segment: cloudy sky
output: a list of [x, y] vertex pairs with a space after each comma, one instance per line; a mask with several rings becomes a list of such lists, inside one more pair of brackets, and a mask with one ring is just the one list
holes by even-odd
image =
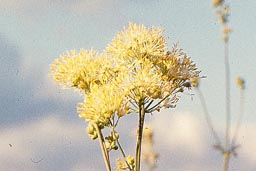
[[[169, 46], [176, 42], [190, 55], [202, 72], [207, 78], [201, 82], [201, 88], [207, 100], [208, 107], [215, 125], [221, 137], [224, 129], [224, 94], [223, 45], [220, 39], [220, 27], [217, 22], [209, 0], [182, 0], [178, 1], [170, 0], [93, 0], [75, 0], [71, 1], [63, 0], [42, 1], [28, 0], [21, 1], [15, 0], [2, 0], [0, 4], [0, 112], [0, 171], [93, 171], [104, 170], [103, 162], [97, 141], [93, 142], [89, 139], [84, 130], [86, 125], [82, 119], [78, 118], [76, 111], [76, 103], [82, 101], [82, 96], [72, 90], [62, 90], [48, 78], [49, 64], [62, 53], [67, 50], [84, 48], [88, 49], [93, 48], [102, 52], [114, 35], [131, 21], [149, 26], [157, 26], [162, 27]], [[161, 156], [157, 161], [158, 168], [155, 170], [186, 171], [218, 171], [221, 167], [221, 155], [212, 148], [213, 140], [207, 128], [199, 101], [196, 95], [192, 97], [188, 94], [183, 94], [177, 108], [165, 111], [148, 116], [147, 121], [155, 130], [155, 147]], [[246, 1], [232, 1], [231, 8], [231, 26], [233, 30], [231, 37], [230, 49], [232, 81], [240, 74], [246, 79], [245, 106], [245, 112], [238, 142], [242, 145], [236, 158], [231, 158], [231, 170], [252, 171], [256, 169], [256, 130], [255, 95], [256, 79], [255, 54], [256, 36], [255, 32], [256, 24], [256, 1], [248, 0]], [[134, 141], [132, 141], [135, 122], [135, 116], [130, 115], [120, 123], [121, 141], [129, 153], [133, 154]], [[239, 100], [239, 91], [232, 82], [232, 103], [233, 123], [237, 115]], [[188, 93], [197, 93], [192, 91]]]

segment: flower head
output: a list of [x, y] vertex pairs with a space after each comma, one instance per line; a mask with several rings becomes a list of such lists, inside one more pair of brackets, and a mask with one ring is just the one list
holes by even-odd
[[126, 161], [122, 161], [122, 160], [118, 158], [116, 161], [117, 162], [117, 166], [114, 168], [119, 171], [126, 170], [129, 168], [129, 170], [130, 170], [134, 171], [133, 170], [135, 167], [135, 161], [134, 157], [133, 157], [129, 155], [127, 157], [126, 156], [124, 160]]
[[185, 53], [175, 45], [171, 51], [167, 51], [166, 44], [162, 34], [162, 30], [154, 28], [147, 28], [143, 25], [138, 25], [130, 22], [128, 28], [123, 31], [118, 33], [117, 35], [108, 46], [106, 50], [107, 54], [120, 61], [119, 65], [126, 66], [126, 71], [121, 82], [122, 87], [126, 88], [131, 94], [129, 96], [137, 102], [144, 99], [149, 98], [153, 100], [161, 99], [179, 89], [183, 86], [184, 83], [189, 82], [191, 77], [198, 77], [199, 73], [195, 65]]
[[78, 52], [74, 50], [70, 51], [62, 55], [52, 63], [50, 68], [52, 72], [48, 75], [55, 80], [55, 82], [59, 83], [65, 88], [70, 87], [74, 87], [89, 93], [92, 84], [100, 85], [105, 84], [115, 79], [116, 82], [118, 78], [118, 74], [121, 74], [120, 70], [123, 69], [116, 65], [114, 59], [109, 57], [105, 53], [100, 54], [93, 50], [86, 50], [82, 49]]
[[84, 103], [80, 103], [77, 105], [77, 109], [80, 117], [84, 117], [86, 121], [93, 122], [97, 124], [108, 125], [109, 123], [110, 118], [122, 108], [124, 107], [126, 102], [125, 99], [125, 92], [121, 90], [123, 89], [118, 89], [117, 87], [110, 84], [107, 84], [99, 86], [95, 84], [90, 87], [90, 93], [89, 93], [85, 96]]
[[229, 7], [225, 2], [224, 0], [212, 0], [212, 4], [215, 8], [215, 14], [216, 12], [218, 22], [222, 25], [222, 36], [221, 36], [225, 43], [226, 42], [229, 40], [229, 36], [231, 32], [231, 28], [228, 25], [228, 18], [230, 14]]
[[52, 63], [50, 68], [52, 72], [48, 75], [51, 77], [57, 82], [61, 84], [64, 88], [69, 87], [75, 87], [79, 89], [88, 89], [91, 83], [99, 83], [99, 79], [97, 73], [97, 68], [99, 68], [99, 64], [96, 59], [102, 56], [95, 51], [93, 50], [87, 50], [81, 49], [78, 53], [74, 50], [69, 51], [62, 55]]
[[143, 25], [138, 25], [134, 23], [129, 23], [129, 24], [128, 28], [123, 30], [122, 32], [118, 32], [117, 36], [116, 36], [108, 46], [106, 50], [106, 52], [117, 57], [122, 58], [138, 58], [136, 59], [148, 58], [158, 56], [160, 56], [165, 52], [166, 46], [165, 40], [161, 34], [162, 30], [158, 28], [147, 28]]
[[243, 78], [239, 77], [237, 77], [236, 82], [237, 86], [241, 89], [243, 89], [241, 90], [245, 89], [245, 80]]
[[222, 4], [223, 2], [223, 0], [212, 0], [212, 5], [214, 6], [218, 6]]

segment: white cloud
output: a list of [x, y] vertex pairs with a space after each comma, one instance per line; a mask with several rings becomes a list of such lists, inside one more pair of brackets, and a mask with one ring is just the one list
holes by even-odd
[[256, 163], [256, 125], [252, 123], [245, 123], [241, 128], [241, 130], [240, 130], [237, 142], [239, 144], [241, 144], [241, 148], [237, 150], [238, 154], [238, 159], [241, 158], [244, 160], [246, 160], [250, 163]]
[[[206, 124], [204, 118], [200, 118], [199, 114], [195, 114], [188, 112], [174, 112], [168, 113], [164, 112], [154, 114], [154, 118], [150, 122], [154, 130], [155, 148], [160, 151], [159, 165], [159, 169], [165, 169], [165, 167], [173, 168], [175, 170], [188, 170], [192, 171], [203, 170], [209, 170], [214, 171], [220, 170], [222, 163], [222, 155], [211, 147], [214, 143]], [[256, 146], [256, 135], [255, 137], [256, 126], [251, 123], [244, 123], [239, 135], [238, 143], [242, 145], [240, 149], [238, 149], [238, 158], [232, 158], [230, 167], [236, 169], [240, 170], [244, 168], [251, 170], [256, 162]], [[224, 127], [223, 122], [220, 121], [215, 125], [221, 138], [223, 138], [222, 131]], [[166, 163], [164, 167], [160, 165]]]
[[[47, 170], [58, 170], [58, 168], [62, 170], [68, 170], [85, 156], [93, 155], [88, 152], [96, 147], [93, 144], [88, 138], [84, 130], [85, 125], [80, 123], [75, 123], [51, 116], [37, 121], [32, 121], [29, 123], [22, 125], [18, 125], [14, 127], [7, 128], [0, 130], [0, 153], [1, 151], [0, 160], [0, 170], [14, 171], [18, 168], [22, 171], [34, 171], [43, 169]], [[85, 162], [85, 165], [90, 166], [90, 164]], [[90, 158], [86, 161], [90, 162]]]
[[[41, 120], [37, 120], [21, 125], [16, 125], [12, 127], [0, 129], [0, 170], [15, 171], [19, 168], [22, 171], [56, 170], [71, 171], [77, 171], [88, 170], [95, 171], [104, 169], [104, 165], [98, 145], [97, 141], [90, 141], [84, 130], [86, 125], [82, 122], [76, 122], [57, 117], [53, 115], [49, 117], [49, 115]], [[154, 129], [154, 135], [156, 151], [160, 153], [160, 157], [158, 161], [158, 170], [183, 170], [197, 171], [198, 170], [207, 170], [216, 171], [221, 168], [221, 156], [211, 148], [210, 136], [204, 136], [208, 134], [208, 129], [203, 127], [204, 126], [196, 114], [186, 113], [157, 113], [150, 117], [152, 118], [151, 123]], [[238, 150], [238, 159], [232, 158], [231, 163], [232, 168], [239, 169], [247, 168], [251, 171], [255, 163], [256, 139], [255, 135], [256, 125], [245, 123], [241, 130], [240, 137], [238, 141], [242, 144], [242, 148]], [[129, 144], [123, 144], [130, 149], [126, 150], [127, 153], [132, 154], [134, 148], [129, 146]], [[128, 123], [125, 130], [133, 130]], [[127, 142], [122, 139], [122, 143]], [[120, 131], [120, 137], [123, 137]], [[113, 167], [115, 162], [113, 160]]]
[[199, 155], [203, 149], [204, 151], [205, 140], [203, 136], [202, 126], [201, 125], [198, 119], [192, 114], [188, 112], [183, 112], [185, 113], [175, 113], [169, 114], [165, 113], [157, 114], [155, 114], [160, 116], [151, 122], [155, 131], [157, 141], [164, 144], [168, 146], [170, 150], [173, 150], [178, 148], [187, 150], [187, 152], [190, 152]]

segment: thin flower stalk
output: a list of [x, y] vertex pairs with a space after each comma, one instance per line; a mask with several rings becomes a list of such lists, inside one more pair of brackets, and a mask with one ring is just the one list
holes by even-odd
[[99, 142], [101, 149], [102, 154], [104, 161], [107, 171], [111, 171], [110, 161], [109, 159], [109, 155], [104, 143], [104, 140], [100, 129], [99, 128], [97, 124], [94, 124], [95, 127], [98, 135]]
[[[116, 140], [116, 143], [121, 154], [123, 158], [123, 159], [127, 158], [127, 157], [122, 146], [119, 141], [119, 136]], [[116, 123], [117, 125], [119, 118], [114, 126], [114, 123], [113, 125], [114, 122], [110, 124], [113, 126], [111, 126], [112, 130], [112, 132], [117, 132], [113, 129], [116, 127]], [[128, 162], [126, 161], [128, 160], [124, 160], [129, 170], [130, 171], [132, 171], [132, 169]]]
[[140, 171], [141, 151], [142, 140], [143, 130], [145, 115], [144, 103], [145, 102], [141, 101], [139, 107], [140, 105], [139, 110], [139, 114], [138, 118], [139, 116], [138, 128], [138, 132], [136, 144], [136, 152], [135, 167], [135, 171]]
[[228, 171], [229, 167], [230, 155], [231, 155], [230, 151], [225, 151], [223, 154], [223, 171]]
[[197, 90], [201, 104], [203, 108], [203, 112], [206, 120], [206, 122], [208, 126], [210, 131], [214, 138], [216, 142], [216, 147], [222, 147], [220, 139], [213, 125], [211, 117], [208, 111], [205, 99], [200, 89], [198, 88]]
[[245, 86], [244, 80], [239, 77], [237, 80], [237, 83], [240, 89], [240, 106], [239, 104], [240, 108], [239, 113], [238, 112], [238, 117], [234, 132], [233, 137], [231, 143], [232, 146], [236, 146], [236, 143], [240, 128], [242, 123], [242, 119], [244, 114], [244, 91], [245, 87], [244, 84]]
[[230, 142], [230, 126], [231, 118], [230, 107], [231, 109], [230, 103], [231, 105], [230, 98], [230, 69], [229, 58], [228, 41], [224, 41], [224, 47], [225, 65], [225, 72], [226, 92], [226, 106], [226, 123], [225, 140], [225, 149], [228, 150]]
[[[119, 149], [124, 159], [127, 157], [118, 139], [117, 141], [116, 141]], [[128, 167], [129, 171], [132, 171], [132, 169], [128, 162], [125, 160], [126, 164]]]
[[[212, 0], [212, 5], [214, 6], [216, 15], [217, 15], [218, 21], [221, 24], [222, 28], [222, 37], [224, 44], [224, 57], [225, 79], [225, 114], [226, 118], [225, 119], [226, 123], [225, 124], [224, 139], [224, 143], [222, 146], [219, 142], [215, 147], [216, 149], [221, 151], [223, 159], [223, 171], [228, 171], [229, 169], [229, 164], [231, 155], [237, 156], [236, 155], [236, 150], [239, 146], [235, 144], [236, 142], [238, 131], [240, 127], [242, 117], [243, 113], [243, 98], [241, 94], [240, 101], [240, 111], [235, 129], [235, 131], [232, 138], [231, 131], [231, 113], [230, 82], [230, 73], [229, 50], [229, 36], [231, 32], [231, 28], [228, 25], [229, 10], [229, 6], [226, 4], [225, 0]], [[204, 101], [202, 93], [199, 90], [199, 94], [206, 116], [207, 123], [210, 128], [212, 133], [216, 140], [220, 142], [217, 134], [215, 130], [212, 125], [210, 116], [207, 111], [206, 105]], [[244, 87], [244, 80], [240, 79], [238, 79], [238, 84], [241, 89], [241, 93], [243, 91]]]
[[230, 151], [230, 148], [232, 148], [230, 141], [231, 115], [231, 110], [230, 87], [230, 72], [229, 53], [229, 41], [228, 36], [225, 40], [224, 38], [224, 52], [225, 70], [225, 77], [226, 89], [225, 93], [226, 105], [226, 121], [225, 140], [225, 145], [223, 155], [223, 169], [224, 171], [228, 171], [229, 169], [229, 163], [232, 151]]

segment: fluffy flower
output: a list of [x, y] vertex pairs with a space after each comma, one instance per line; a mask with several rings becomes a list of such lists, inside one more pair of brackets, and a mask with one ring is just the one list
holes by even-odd
[[136, 59], [148, 58], [156, 56], [161, 56], [164, 52], [166, 48], [166, 44], [164, 39], [162, 35], [161, 36], [162, 30], [158, 28], [147, 28], [143, 25], [138, 25], [134, 23], [129, 23], [129, 24], [128, 28], [123, 30], [122, 32], [118, 32], [117, 36], [116, 36], [108, 46], [106, 50], [106, 52], [117, 57], [122, 58], [138, 58]]
[[152, 63], [149, 60], [146, 59], [142, 60], [136, 60], [133, 65], [128, 76], [124, 82], [124, 87], [126, 86], [130, 89], [131, 95], [138, 103], [140, 99], [144, 99], [147, 97], [149, 97], [153, 99], [157, 99], [160, 95], [160, 92], [159, 92], [161, 84], [161, 76], [159, 72], [154, 68]]
[[[167, 51], [165, 41], [162, 35], [162, 30], [154, 28], [147, 28], [143, 25], [139, 25], [131, 23], [130, 22], [128, 28], [123, 31], [118, 33], [117, 35], [108, 46], [106, 50], [107, 53], [118, 61], [118, 65], [122, 66], [127, 69], [122, 71], [123, 75], [119, 82], [121, 86], [131, 93], [129, 96], [137, 103], [148, 98], [154, 100], [161, 99], [183, 88], [190, 80], [192, 78], [198, 77], [199, 72], [191, 59], [175, 44], [171, 51]], [[173, 98], [169, 99], [173, 101]]]
[[120, 72], [120, 68], [113, 68], [113, 64], [114, 62], [112, 58], [110, 58], [104, 54], [100, 54], [93, 50], [86, 50], [82, 49], [78, 52], [74, 50], [69, 51], [62, 55], [52, 63], [50, 68], [52, 72], [48, 75], [55, 80], [55, 82], [59, 83], [65, 88], [69, 87], [73, 87], [77, 88], [81, 90], [90, 91], [90, 86], [93, 84], [98, 84], [96, 85], [104, 84], [109, 81], [115, 77], [116, 73]]
[[[51, 72], [50, 76], [57, 82], [66, 87], [74, 87], [79, 89], [85, 91], [86, 95], [84, 99], [84, 103], [79, 103], [77, 107], [79, 116], [84, 118], [89, 122], [93, 122], [100, 125], [108, 125], [111, 117], [116, 113], [119, 118], [133, 111], [137, 111], [136, 107], [142, 102], [145, 104], [150, 103], [147, 107], [146, 111], [151, 112], [155, 110], [159, 110], [163, 107], [170, 107], [174, 106], [178, 99], [176, 93], [182, 92], [185, 87], [190, 88], [192, 78], [198, 78], [199, 72], [191, 59], [176, 45], [169, 51], [167, 51], [166, 44], [162, 34], [162, 30], [158, 28], [147, 28], [143, 25], [138, 25], [130, 22], [128, 28], [118, 33], [106, 49], [104, 53], [100, 54], [92, 50], [69, 51], [55, 60], [51, 66]], [[152, 108], [149, 105], [154, 104]]]
[[110, 84], [107, 84], [99, 86], [95, 84], [90, 87], [90, 93], [89, 93], [85, 96], [84, 103], [80, 103], [77, 105], [77, 109], [80, 117], [84, 117], [86, 121], [93, 122], [99, 125], [108, 125], [109, 123], [110, 118], [122, 108], [125, 104], [125, 92], [121, 90], [123, 89], [118, 89], [117, 87]]
[[56, 81], [54, 82], [60, 83], [64, 88], [69, 87], [75, 87], [79, 89], [88, 89], [91, 83], [98, 83], [99, 81], [96, 68], [98, 68], [100, 63], [96, 62], [96, 60], [101, 55], [96, 52], [97, 51], [91, 50], [87, 50], [81, 49], [78, 53], [74, 50], [69, 51], [62, 55], [52, 63], [50, 68], [52, 72], [48, 75], [51, 77]]

